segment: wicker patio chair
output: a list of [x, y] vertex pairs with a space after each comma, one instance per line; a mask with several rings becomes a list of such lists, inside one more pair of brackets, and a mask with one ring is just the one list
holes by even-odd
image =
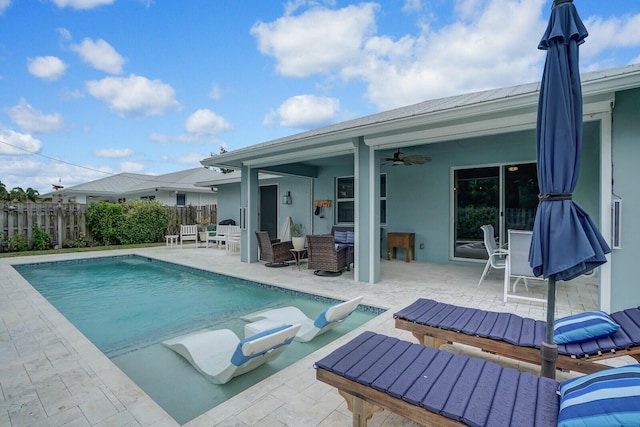
[[285, 241], [283, 242], [278, 239], [270, 239], [268, 232], [255, 232], [258, 241], [260, 252], [259, 260], [263, 261], [267, 261], [266, 267], [282, 267], [288, 265], [288, 261], [294, 261], [294, 256], [290, 249], [293, 249], [293, 245], [291, 241]]
[[345, 268], [349, 269], [348, 254], [349, 247], [345, 246], [339, 246], [336, 250], [336, 246], [332, 235], [307, 235], [308, 249], [308, 268], [314, 270], [314, 274], [319, 275], [340, 275]]

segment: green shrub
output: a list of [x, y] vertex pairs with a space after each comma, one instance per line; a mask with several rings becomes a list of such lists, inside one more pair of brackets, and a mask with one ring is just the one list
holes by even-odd
[[86, 234], [84, 232], [80, 232], [78, 236], [75, 241], [75, 246], [73, 247], [83, 248], [88, 246], [88, 242]]
[[50, 249], [51, 246], [50, 237], [38, 224], [33, 224], [32, 228], [33, 236], [33, 250], [43, 250]]
[[120, 204], [116, 204], [103, 201], [89, 204], [87, 211], [87, 226], [92, 236], [99, 242], [104, 245], [119, 244], [119, 239], [120, 229], [124, 220], [123, 206]]
[[134, 200], [123, 204], [123, 221], [120, 228], [118, 236], [122, 244], [129, 244], [152, 243], [161, 241], [166, 232], [168, 219], [166, 208], [159, 202], [152, 200]]
[[493, 224], [497, 223], [498, 215], [498, 208], [487, 206], [476, 207], [472, 205], [459, 209], [458, 213], [457, 234], [459, 239], [474, 240], [480, 240], [484, 237], [480, 227], [485, 224]]
[[28, 247], [28, 239], [26, 235], [19, 233], [21, 234], [14, 234], [10, 239], [10, 245], [13, 251], [20, 252], [22, 252], [27, 251]]

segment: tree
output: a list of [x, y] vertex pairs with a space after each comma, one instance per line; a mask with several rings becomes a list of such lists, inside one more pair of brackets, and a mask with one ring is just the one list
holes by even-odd
[[[234, 169], [224, 168], [219, 168], [220, 172], [224, 174], [226, 174], [231, 173], [235, 171]], [[220, 154], [223, 154], [227, 152], [227, 151], [224, 147], [220, 147]]]
[[27, 195], [24, 190], [20, 187], [14, 187], [10, 192], [9, 197], [10, 201], [17, 203], [22, 203], [27, 201], [28, 200]]
[[6, 185], [0, 181], [0, 201], [9, 201], [9, 194], [6, 188]]
[[39, 191], [30, 187], [25, 191], [28, 200], [33, 202], [37, 202], [39, 197]]

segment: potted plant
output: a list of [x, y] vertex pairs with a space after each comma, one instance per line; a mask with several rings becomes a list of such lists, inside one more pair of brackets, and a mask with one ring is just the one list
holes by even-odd
[[292, 236], [292, 242], [294, 249], [300, 251], [304, 249], [305, 245], [305, 237], [303, 232], [304, 228], [304, 225], [300, 223], [296, 224], [297, 223], [292, 223], [290, 227]]

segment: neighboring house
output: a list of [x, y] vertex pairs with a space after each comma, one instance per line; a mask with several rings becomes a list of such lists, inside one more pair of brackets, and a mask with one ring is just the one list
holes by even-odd
[[[262, 228], [264, 209], [280, 225], [288, 215], [307, 226], [307, 233], [327, 233], [334, 224], [354, 225], [356, 241], [354, 277], [356, 281], [374, 283], [380, 280], [380, 258], [384, 252], [386, 231], [414, 232], [416, 237], [416, 260], [443, 263], [482, 263], [486, 254], [475, 244], [483, 238], [478, 224], [493, 223], [503, 243], [510, 228], [530, 229], [537, 205], [537, 185], [535, 133], [539, 86], [539, 82], [428, 101], [305, 132], [203, 159], [203, 165], [238, 169], [241, 173], [240, 182], [216, 184], [220, 203], [243, 224], [241, 261], [257, 262], [257, 243], [253, 232]], [[614, 249], [607, 263], [598, 269], [600, 309], [614, 311], [640, 304], [635, 266], [640, 248], [640, 222], [633, 219], [640, 206], [640, 193], [635, 186], [640, 152], [640, 64], [630, 66], [588, 73], [582, 76], [584, 112], [583, 155], [579, 179], [573, 198], [588, 211]], [[423, 165], [397, 166], [388, 161], [398, 150], [407, 155], [417, 154], [431, 157], [432, 161]], [[315, 211], [315, 205], [327, 199], [333, 206]], [[258, 172], [281, 176], [268, 181], [258, 178]], [[283, 197], [289, 191], [292, 204], [282, 204]], [[615, 200], [618, 210], [611, 211]]]
[[195, 187], [195, 182], [210, 180], [222, 174], [207, 168], [200, 167], [156, 176], [130, 173], [122, 173], [74, 186], [68, 187], [42, 195], [42, 197], [51, 197], [55, 202], [60, 198], [65, 202], [70, 201], [83, 204], [98, 201], [123, 202], [128, 200], [145, 199], [156, 200], [165, 205], [172, 206], [196, 206], [217, 204], [217, 196], [214, 188]]

